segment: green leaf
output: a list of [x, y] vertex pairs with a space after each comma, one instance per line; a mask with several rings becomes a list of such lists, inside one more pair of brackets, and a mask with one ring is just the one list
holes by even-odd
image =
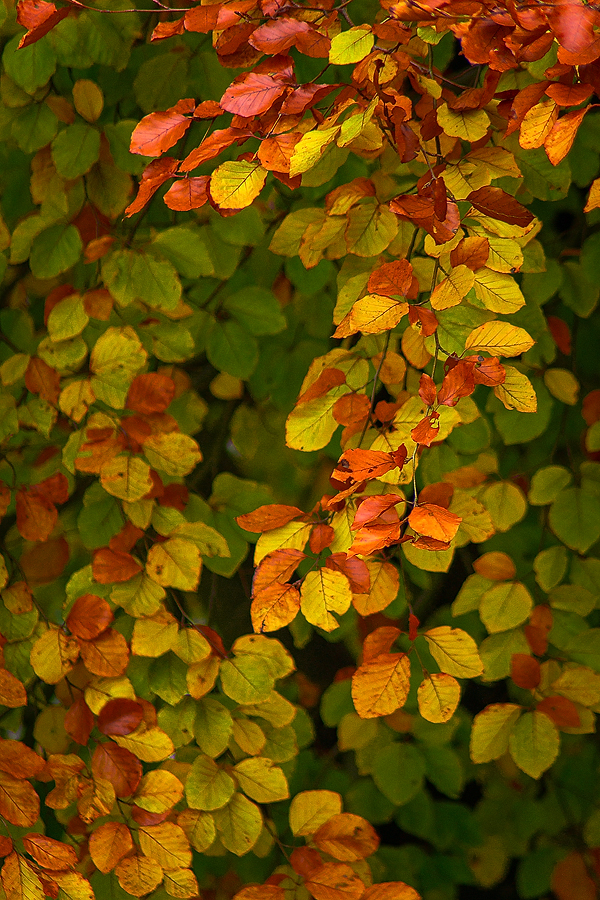
[[66, 179], [73, 179], [88, 172], [98, 159], [100, 151], [100, 132], [95, 128], [85, 123], [75, 123], [60, 131], [52, 143], [52, 158], [59, 174]]
[[196, 703], [196, 716], [194, 730], [196, 742], [202, 751], [208, 756], [215, 758], [221, 755], [227, 747], [233, 731], [233, 721], [230, 711], [218, 699], [211, 697], [204, 697]]
[[579, 488], [574, 487], [562, 490], [555, 499], [549, 511], [549, 524], [555, 534], [568, 548], [584, 553], [600, 538], [600, 498]]
[[148, 253], [140, 253], [128, 250], [118, 250], [105, 258], [102, 267], [102, 276], [107, 287], [120, 305], [127, 306], [138, 300], [154, 308], [170, 310], [176, 307], [181, 297], [181, 284], [176, 271], [172, 264], [166, 260], [161, 260]]
[[169, 652], [152, 661], [149, 670], [149, 684], [152, 690], [168, 704], [175, 705], [186, 695], [188, 690], [186, 681], [187, 667], [173, 652]]
[[214, 322], [208, 335], [206, 346], [206, 353], [209, 360], [214, 367], [221, 371], [240, 378], [246, 379], [252, 374], [258, 362], [258, 346], [255, 338], [245, 330], [234, 320]]
[[234, 793], [234, 782], [230, 775], [225, 771], [212, 759], [208, 756], [200, 755], [193, 762], [185, 783], [185, 791], [188, 804], [192, 809], [209, 810], [215, 810], [225, 806]]
[[251, 285], [226, 298], [224, 306], [246, 331], [254, 335], [276, 334], [285, 329], [287, 322], [273, 293], [262, 288]]
[[50, 143], [56, 134], [58, 127], [58, 119], [54, 112], [44, 103], [34, 103], [20, 110], [12, 122], [11, 133], [21, 150], [28, 154], [36, 151]]
[[558, 730], [553, 722], [542, 711], [524, 712], [511, 731], [509, 739], [509, 748], [511, 756], [518, 767], [533, 778], [538, 779], [554, 763], [559, 751], [560, 739]]
[[376, 785], [384, 796], [396, 805], [402, 805], [412, 799], [421, 789], [426, 771], [426, 761], [424, 755], [414, 746], [409, 744], [393, 743], [376, 752], [373, 763], [372, 777]]
[[24, 89], [27, 93], [32, 94], [47, 83], [54, 73], [56, 68], [56, 55], [47, 39], [39, 40], [19, 50], [20, 35], [15, 35], [6, 45], [4, 49], [2, 59], [5, 70], [15, 83]]
[[152, 244], [177, 270], [182, 276], [192, 279], [196, 279], [202, 276], [210, 276], [216, 274], [203, 231], [184, 226], [178, 226], [162, 230], [154, 239]]
[[80, 257], [82, 249], [82, 241], [78, 230], [72, 225], [57, 224], [45, 229], [34, 238], [31, 250], [30, 261], [31, 269], [34, 275], [39, 278], [48, 279], [55, 277], [73, 267]]

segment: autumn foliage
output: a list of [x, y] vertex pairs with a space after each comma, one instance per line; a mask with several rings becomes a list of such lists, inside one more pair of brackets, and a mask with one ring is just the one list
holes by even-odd
[[379, 0], [231, 0], [175, 6], [30, 0], [0, 4], [2, 45], [0, 273], [5, 297], [0, 319], [0, 900], [167, 900], [452, 900], [480, 895], [595, 900], [600, 882], [600, 801], [595, 716], [600, 708], [600, 393], [597, 387], [600, 275], [600, 8], [583, 0]]

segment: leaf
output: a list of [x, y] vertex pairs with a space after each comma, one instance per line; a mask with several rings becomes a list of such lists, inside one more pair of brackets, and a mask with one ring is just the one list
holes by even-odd
[[363, 718], [372, 718], [390, 714], [403, 706], [407, 699], [410, 686], [410, 661], [405, 653], [392, 654], [384, 652], [363, 663], [352, 676], [352, 697], [357, 713]]
[[369, 25], [353, 27], [337, 35], [332, 39], [329, 54], [329, 63], [335, 65], [341, 65], [359, 62], [370, 53], [374, 43], [374, 36]]
[[34, 825], [39, 818], [40, 804], [38, 795], [28, 781], [16, 778], [4, 771], [0, 771], [0, 815], [11, 824], [20, 827], [29, 827]]
[[263, 532], [272, 530], [278, 528], [303, 515], [302, 510], [293, 506], [287, 506], [275, 504], [268, 504], [260, 507], [252, 512], [245, 514], [236, 517], [236, 522], [243, 528], [248, 531], [255, 532]]
[[517, 356], [533, 347], [534, 341], [524, 329], [504, 322], [495, 321], [485, 323], [472, 331], [467, 338], [465, 348], [475, 353], [485, 351], [497, 356]]
[[174, 397], [176, 388], [174, 382], [169, 376], [155, 372], [139, 374], [133, 379], [126, 398], [126, 408], [144, 414], [163, 412], [167, 409]]
[[352, 601], [352, 594], [347, 577], [341, 572], [325, 568], [321, 568], [316, 571], [309, 572], [304, 581], [301, 588], [301, 609], [307, 620], [312, 624], [329, 632], [338, 627], [338, 621], [332, 613], [344, 614], [350, 606]]
[[142, 777], [142, 767], [138, 758], [128, 750], [110, 742], [97, 744], [92, 757], [92, 768], [95, 776], [103, 778], [112, 783], [117, 797], [122, 798], [131, 796], [139, 784]]
[[4, 669], [0, 669], [0, 703], [9, 708], [17, 708], [27, 705], [27, 693], [24, 684], [10, 672]]
[[162, 543], [156, 543], [149, 550], [146, 566], [146, 572], [151, 579], [161, 586], [178, 588], [182, 590], [197, 590], [201, 566], [200, 553], [197, 546], [190, 541], [179, 538], [170, 538]]
[[93, 640], [109, 627], [113, 619], [113, 613], [107, 601], [102, 598], [92, 594], [84, 594], [75, 601], [66, 619], [66, 624], [69, 630], [78, 637], [84, 640]]
[[142, 856], [129, 856], [120, 862], [115, 870], [120, 886], [129, 894], [137, 897], [141, 897], [153, 891], [161, 882], [163, 878], [163, 870], [158, 862], [150, 858]]
[[217, 207], [224, 210], [242, 209], [250, 205], [259, 194], [265, 183], [267, 172], [259, 163], [240, 161], [222, 163], [213, 173], [209, 185], [210, 196]]
[[492, 704], [476, 715], [473, 721], [470, 743], [470, 755], [473, 763], [482, 763], [497, 759], [505, 754], [508, 749], [510, 734], [521, 713], [521, 707], [515, 704]]
[[150, 472], [150, 467], [144, 460], [128, 455], [122, 454], [105, 463], [101, 468], [100, 475], [100, 481], [106, 492], [130, 503], [142, 499], [151, 489], [153, 484]]
[[514, 409], [520, 412], [537, 412], [537, 398], [535, 390], [527, 377], [512, 366], [505, 366], [505, 382], [494, 387], [494, 393], [507, 409]]
[[257, 842], [263, 826], [262, 816], [258, 806], [244, 796], [236, 792], [226, 806], [217, 810], [213, 814], [218, 835], [224, 847], [238, 856], [242, 856], [254, 847]]
[[199, 755], [193, 762], [185, 784], [185, 793], [188, 804], [192, 809], [209, 810], [214, 810], [225, 806], [233, 795], [235, 787], [233, 779], [213, 760], [209, 756]]
[[[153, 112], [143, 118], [136, 126], [131, 137], [130, 152], [146, 156], [160, 156], [176, 144], [179, 139], [185, 135], [193, 120], [189, 115], [193, 110], [195, 103], [190, 100], [181, 100], [174, 106], [164, 112]], [[182, 114], [188, 112], [188, 117]]]
[[475, 276], [472, 270], [465, 265], [458, 265], [451, 269], [451, 273], [437, 285], [432, 292], [430, 300], [433, 310], [443, 310], [458, 305], [473, 286], [475, 282]]
[[509, 741], [510, 754], [518, 767], [533, 778], [538, 779], [552, 764], [558, 755], [560, 742], [558, 730], [549, 717], [543, 712], [534, 711], [524, 713], [515, 724], [510, 734]]
[[362, 900], [419, 900], [419, 895], [414, 888], [402, 882], [386, 882], [373, 885], [367, 888], [361, 899]]
[[138, 833], [141, 850], [146, 856], [155, 861], [165, 870], [181, 868], [186, 868], [191, 864], [192, 855], [186, 835], [180, 826], [172, 822], [165, 822], [158, 825], [140, 828]]
[[3, 865], [1, 875], [2, 883], [7, 900], [43, 900], [45, 892], [39, 878], [26, 858], [13, 851], [6, 858]]
[[166, 434], [162, 433], [151, 435], [144, 443], [143, 448], [144, 454], [153, 468], [170, 476], [181, 476], [189, 474], [202, 459], [202, 454], [195, 440], [187, 435], [177, 432]]
[[80, 650], [78, 642], [72, 638], [68, 638], [63, 632], [56, 628], [51, 628], [36, 641], [32, 648], [30, 658], [31, 664], [38, 677], [49, 684], [55, 684], [63, 678], [73, 667], [79, 655]]
[[420, 714], [428, 721], [436, 723], [442, 723], [447, 721], [454, 715], [460, 699], [460, 685], [451, 675], [434, 673], [426, 676], [419, 686], [417, 696]]
[[447, 542], [453, 539], [462, 520], [459, 516], [442, 507], [429, 503], [425, 503], [414, 507], [408, 518], [409, 524], [417, 533], [443, 541]]
[[513, 628], [527, 620], [533, 607], [533, 600], [527, 588], [519, 582], [510, 582], [495, 585], [483, 594], [479, 608], [480, 617], [489, 632], [493, 633]]
[[454, 629], [447, 626], [441, 626], [425, 631], [424, 636], [427, 641], [431, 654], [443, 672], [460, 678], [475, 677], [481, 674], [483, 670], [476, 643], [471, 636], [461, 629]]
[[147, 726], [143, 722], [135, 731], [125, 736], [116, 735], [114, 738], [119, 747], [128, 750], [144, 762], [159, 762], [170, 756], [174, 751], [173, 743], [167, 734], [158, 727]]
[[600, 519], [598, 515], [598, 500], [595, 495], [587, 492], [581, 488], [566, 488], [559, 493], [549, 509], [549, 521], [551, 529], [564, 544], [574, 550], [584, 553], [600, 538]]
[[469, 194], [467, 198], [474, 207], [485, 215], [507, 223], [525, 228], [533, 221], [534, 216], [513, 197], [500, 188], [485, 186]]
[[271, 760], [260, 757], [256, 757], [240, 761], [234, 768], [233, 772], [241, 790], [252, 799], [259, 803], [269, 803], [289, 798], [289, 792], [287, 780], [282, 770], [273, 764]]
[[78, 858], [74, 848], [59, 841], [40, 834], [32, 833], [25, 835], [23, 842], [26, 851], [42, 868], [59, 871], [73, 868], [78, 863]]
[[564, 900], [576, 896], [582, 900], [593, 900], [597, 894], [594, 880], [588, 872], [586, 862], [582, 854], [577, 851], [571, 851], [568, 855], [556, 863], [552, 872], [552, 889], [558, 900]]
[[348, 813], [340, 813], [333, 816], [314, 833], [313, 839], [315, 844], [321, 851], [338, 860], [346, 862], [351, 862], [371, 856], [378, 849], [379, 839], [375, 830], [371, 824], [359, 816]]
[[126, 698], [116, 698], [109, 701], [103, 706], [98, 715], [98, 728], [105, 735], [124, 735], [129, 734], [139, 726], [143, 718], [143, 707], [136, 701]]
[[248, 118], [259, 115], [272, 107], [275, 102], [283, 95], [287, 87], [286, 82], [280, 78], [275, 78], [269, 75], [252, 72], [238, 76], [227, 89], [219, 102], [221, 107], [229, 112]]
[[81, 657], [88, 671], [94, 674], [105, 677], [115, 677], [124, 673], [129, 661], [129, 650], [126, 639], [114, 629], [108, 629], [91, 641], [80, 641], [80, 647]]

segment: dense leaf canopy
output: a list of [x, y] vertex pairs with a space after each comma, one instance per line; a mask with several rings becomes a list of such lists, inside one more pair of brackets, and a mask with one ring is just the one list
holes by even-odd
[[5, 0], [0, 6], [2, 69], [0, 81], [0, 382], [0, 900], [168, 900], [450, 900], [478, 896], [595, 900], [600, 877], [600, 755], [594, 735], [600, 704], [600, 318], [600, 10], [582, 0], [399, 0], [237, 0], [170, 7], [161, 2]]

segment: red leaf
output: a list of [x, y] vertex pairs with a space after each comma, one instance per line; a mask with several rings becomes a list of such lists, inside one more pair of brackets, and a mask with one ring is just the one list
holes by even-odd
[[600, 419], [600, 389], [597, 389], [590, 392], [584, 397], [582, 405], [582, 415], [588, 426], [593, 424]]
[[136, 729], [143, 719], [143, 707], [135, 701], [127, 698], [118, 698], [109, 701], [101, 710], [98, 716], [98, 729], [107, 736], [129, 734]]
[[504, 383], [506, 376], [505, 370], [498, 358], [492, 357], [483, 357], [479, 356], [473, 356], [465, 357], [463, 361], [467, 363], [474, 364], [473, 374], [475, 384], [483, 384], [489, 386], [495, 386]]
[[434, 239], [439, 244], [444, 243], [452, 239], [458, 229], [460, 222], [460, 214], [456, 203], [448, 201], [445, 219], [441, 221], [435, 214], [435, 205], [433, 199], [425, 196], [402, 195], [392, 200], [389, 205], [390, 210], [401, 218], [425, 229]]
[[166, 192], [163, 199], [168, 208], [178, 211], [187, 211], [200, 208], [208, 202], [208, 188], [209, 176], [194, 177], [177, 179]]
[[297, 115], [304, 112], [340, 86], [336, 84], [329, 85], [317, 84], [307, 84], [296, 88], [284, 101], [281, 107], [281, 113], [284, 115]]
[[533, 215], [512, 196], [500, 188], [486, 186], [470, 193], [466, 199], [479, 211], [491, 218], [522, 227], [527, 227], [533, 220]]
[[572, 851], [563, 859], [558, 862], [554, 868], [551, 881], [552, 890], [559, 900], [593, 900], [597, 900], [597, 894], [594, 881], [589, 875], [583, 855], [577, 851]]
[[427, 406], [431, 406], [436, 403], [437, 395], [437, 389], [435, 383], [431, 377], [425, 373], [421, 375], [419, 385], [419, 395], [423, 401]]
[[533, 690], [538, 686], [541, 676], [540, 664], [538, 660], [527, 654], [520, 653], [511, 655], [511, 678], [516, 685], [522, 688]]
[[106, 600], [93, 594], [84, 594], [76, 600], [66, 619], [66, 624], [71, 633], [84, 640], [91, 640], [98, 636], [109, 627], [113, 619], [113, 613]]
[[143, 373], [135, 377], [129, 389], [126, 402], [126, 408], [144, 414], [148, 414], [165, 411], [175, 396], [175, 385], [172, 379], [166, 375], [158, 373]]
[[553, 622], [553, 618], [552, 611], [549, 606], [543, 605], [538, 605], [533, 609], [529, 619], [529, 624], [524, 627], [524, 634], [531, 649], [537, 656], [541, 656], [545, 654], [548, 646], [548, 640], [547, 636], [552, 628]]
[[70, 10], [67, 6], [57, 11], [55, 4], [44, 0], [20, 0], [17, 9], [17, 22], [27, 29], [27, 34], [22, 37], [17, 48], [21, 49], [37, 41], [46, 34], [59, 22], [68, 15]]
[[159, 22], [152, 32], [151, 41], [153, 42], [169, 38], [173, 36], [182, 34], [184, 30], [184, 17], [179, 18], [178, 20]]
[[409, 613], [409, 639], [412, 643], [412, 641], [416, 640], [418, 632], [417, 630], [420, 623], [420, 621], [413, 613]]
[[595, 10], [589, 8], [580, 0], [554, 0], [548, 11], [548, 21], [559, 44], [565, 49], [574, 53], [578, 53], [587, 49], [593, 42], [595, 37], [593, 27], [596, 20]]
[[335, 531], [331, 526], [324, 524], [318, 524], [314, 526], [310, 536], [309, 543], [310, 548], [313, 553], [318, 554], [331, 545], [335, 537]]
[[223, 95], [220, 101], [221, 107], [229, 112], [249, 118], [259, 115], [271, 108], [276, 101], [283, 95], [287, 88], [287, 84], [282, 80], [266, 75], [250, 72], [237, 77]]
[[66, 476], [61, 473], [55, 473], [32, 487], [31, 490], [35, 490], [38, 493], [54, 503], [65, 503], [68, 499], [68, 482]]
[[581, 723], [579, 714], [574, 702], [565, 697], [557, 695], [546, 697], [537, 704], [536, 709], [541, 712], [545, 713], [558, 727], [579, 727]]
[[25, 374], [25, 384], [28, 390], [32, 393], [37, 394], [51, 405], [56, 406], [60, 390], [60, 377], [58, 372], [41, 359], [36, 357], [32, 357], [29, 362]]
[[439, 322], [434, 312], [423, 307], [413, 306], [409, 306], [408, 318], [411, 325], [420, 324], [421, 334], [425, 337], [432, 335], [437, 329]]
[[[146, 156], [160, 156], [176, 144], [179, 139], [186, 133], [192, 122], [189, 116], [194, 111], [195, 103], [192, 99], [182, 99], [174, 106], [163, 112], [153, 112], [143, 118], [134, 129], [131, 137], [130, 152]], [[187, 112], [188, 116], [182, 115]]]

